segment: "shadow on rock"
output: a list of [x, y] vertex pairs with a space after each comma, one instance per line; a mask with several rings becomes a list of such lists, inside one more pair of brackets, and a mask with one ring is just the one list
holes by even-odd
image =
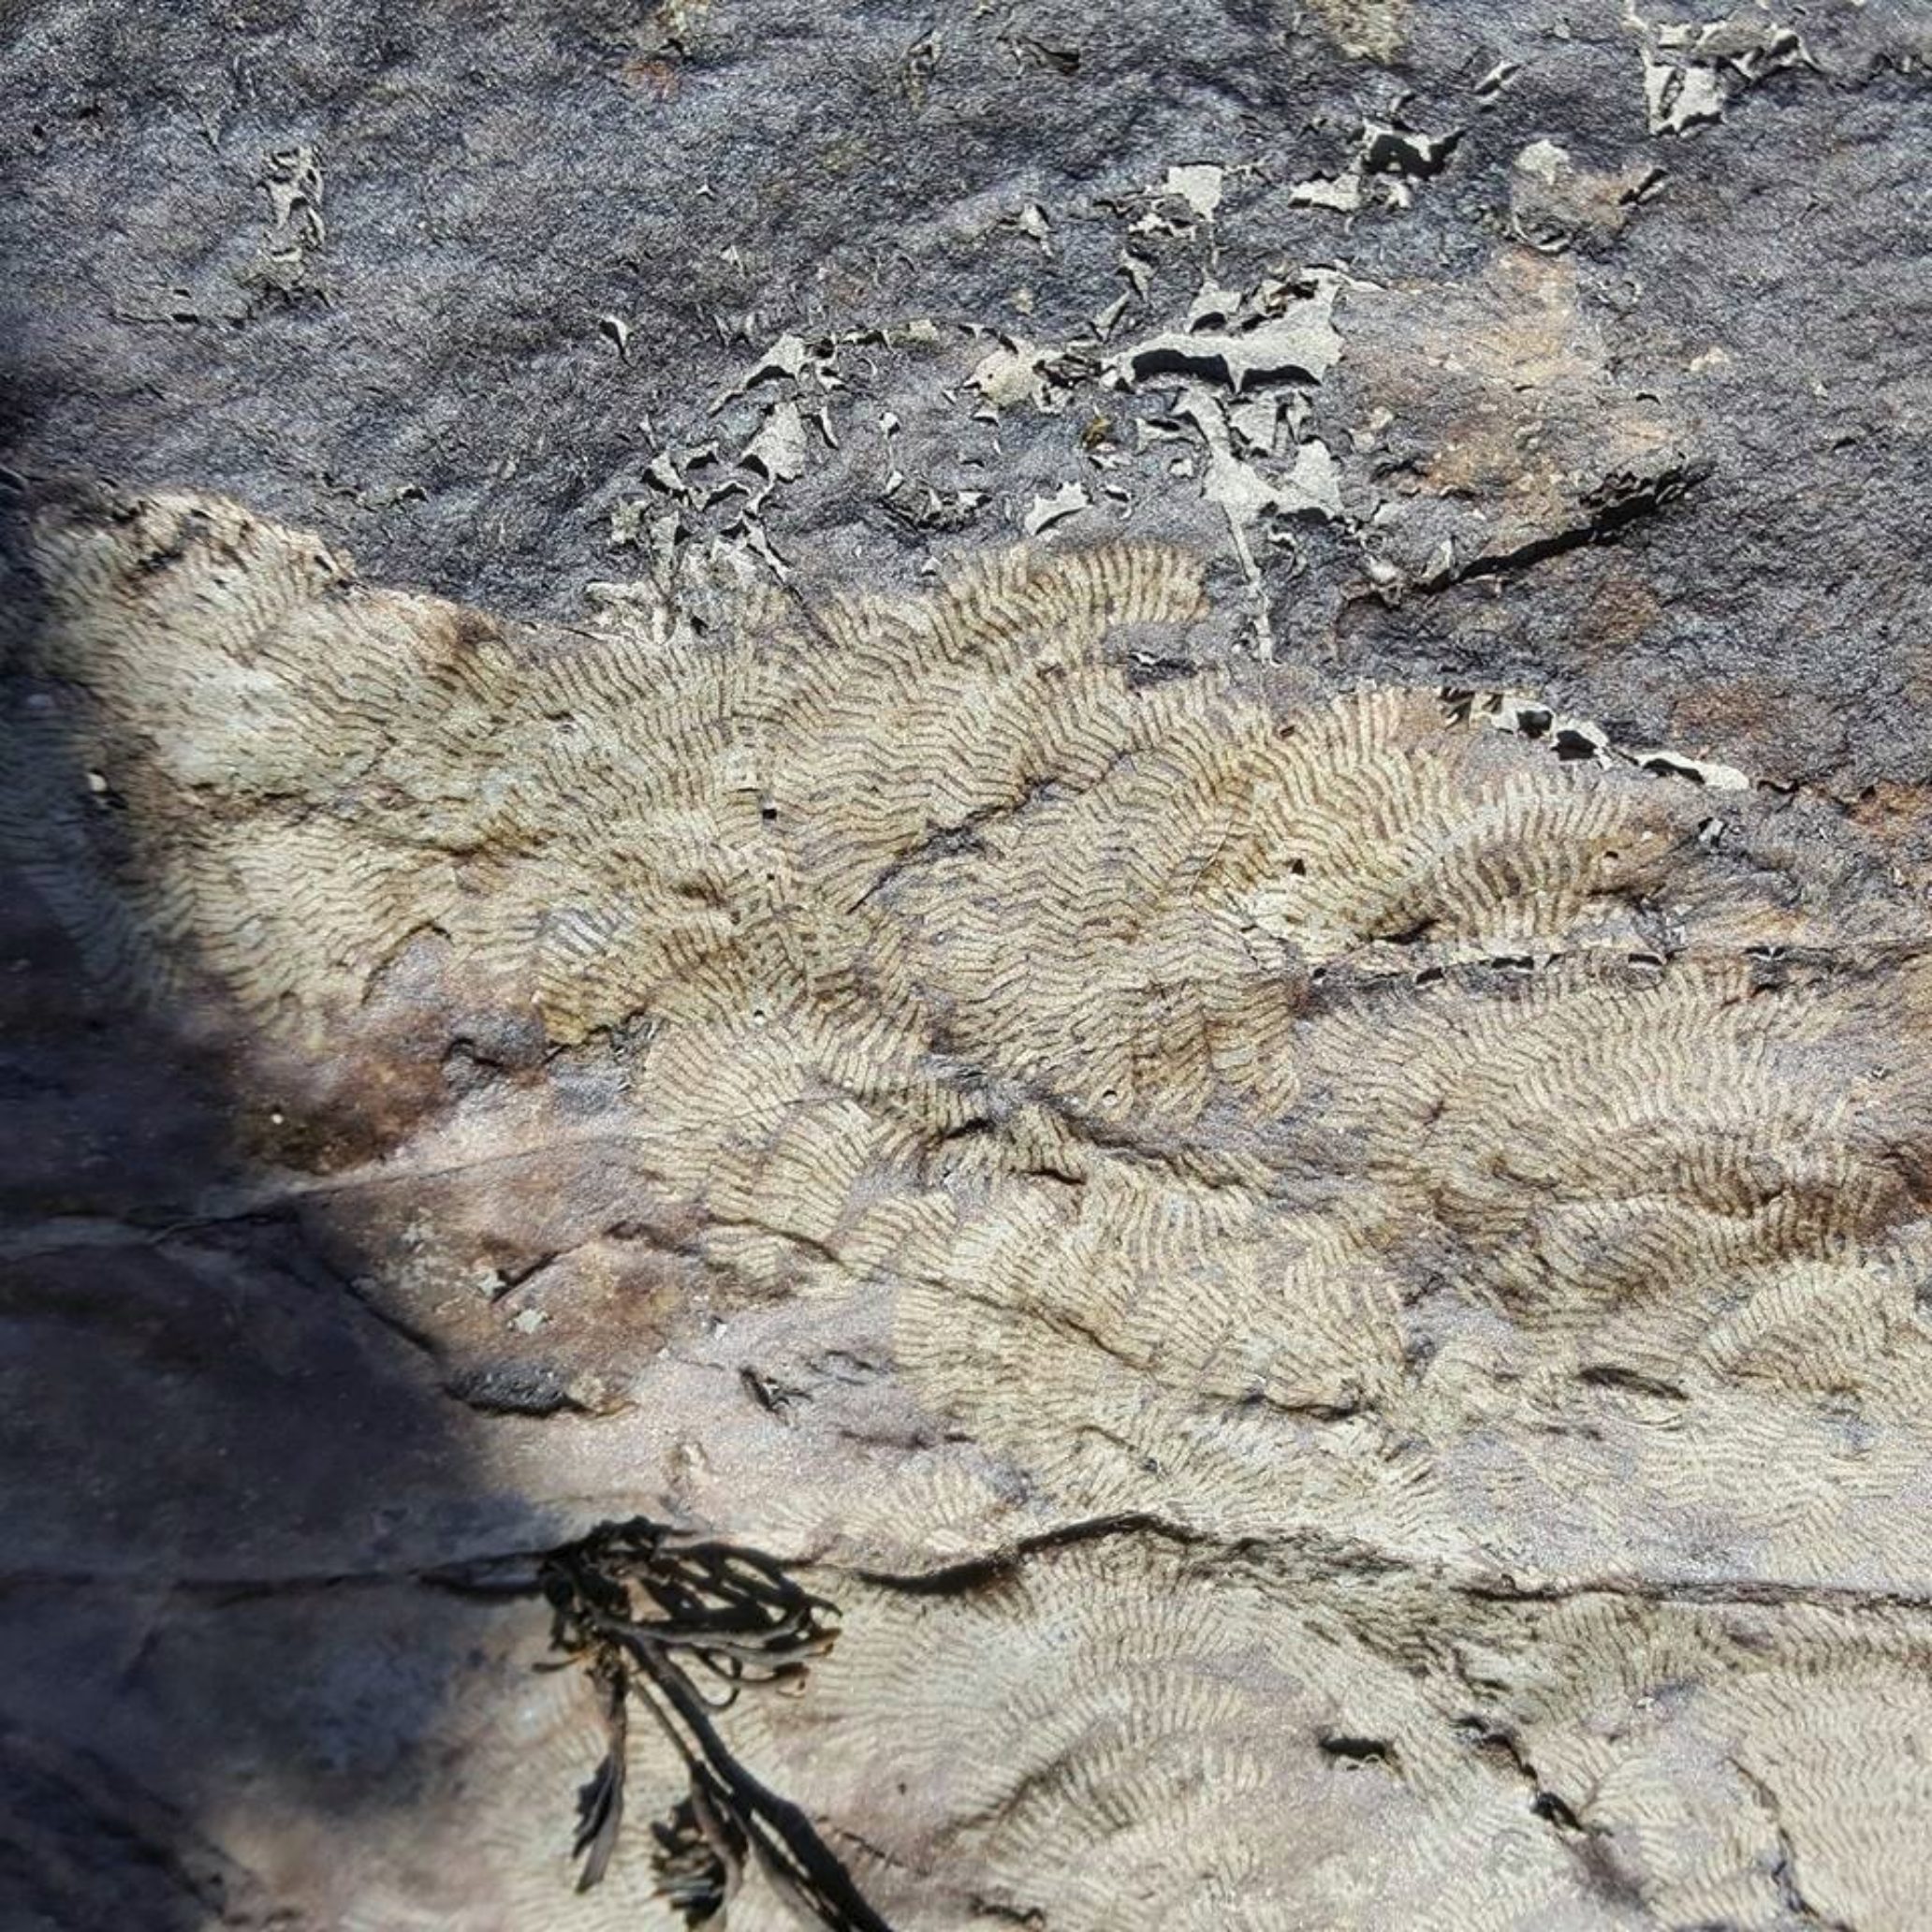
[[[0, 1488], [6, 1500], [0, 1611], [0, 1916], [10, 1925], [71, 1928], [312, 1924], [299, 1900], [334, 1857], [344, 1821], [406, 1807], [440, 1768], [425, 1741], [467, 1673], [487, 1667], [475, 1638], [476, 1563], [542, 1547], [546, 1539], [516, 1500], [490, 1492], [433, 1359], [359, 1296], [337, 1234], [326, 1260], [300, 1217], [300, 1198], [324, 1182], [269, 1162], [249, 1147], [247, 1074], [214, 1014], [109, 992], [81, 961], [62, 912], [56, 827], [49, 826], [47, 862], [0, 866]], [[37, 598], [12, 502], [5, 559], [9, 631], [0, 642], [0, 737], [31, 732], [48, 696], [26, 672]], [[123, 808], [108, 782], [75, 764], [73, 796], [107, 817]]]

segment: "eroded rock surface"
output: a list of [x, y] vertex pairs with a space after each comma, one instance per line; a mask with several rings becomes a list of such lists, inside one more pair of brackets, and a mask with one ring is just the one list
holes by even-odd
[[[1881, 6], [1660, 18], [1537, 6], [1048, 9], [919, 21], [718, 5], [169, 22], [47, 4], [16, 23], [23, 285], [0, 789], [6, 961], [7, 1689], [0, 1783], [22, 1824], [0, 1878], [29, 1925], [674, 1925], [694, 1781], [666, 1734], [633, 1717], [625, 1826], [594, 1889], [573, 1891], [573, 1795], [607, 1748], [598, 1688], [548, 1656], [541, 1553], [633, 1515], [765, 1554], [839, 1612], [837, 1643], [717, 1716], [719, 1734], [895, 1927], [1896, 1927], [1924, 1923], [1932, 1735], [1932, 1074], [1914, 304], [1908, 176], [1926, 124], [1924, 22]], [[734, 1928], [797, 1922], [754, 1863], [725, 1906]]]

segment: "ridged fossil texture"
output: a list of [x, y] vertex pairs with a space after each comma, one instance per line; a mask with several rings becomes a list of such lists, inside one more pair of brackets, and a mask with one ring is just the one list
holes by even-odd
[[[1932, 1116], [1924, 915], [1830, 809], [1579, 756], [1423, 690], [1309, 686], [1186, 648], [1211, 602], [1197, 562], [1157, 544], [997, 553], [923, 597], [746, 595], [701, 631], [671, 606], [634, 597], [585, 630], [503, 625], [442, 602], [367, 588], [315, 541], [210, 498], [57, 506], [39, 524], [40, 612], [16, 658], [4, 837], [96, 970], [226, 1044], [277, 1117], [264, 1159], [336, 1177], [378, 1299], [541, 1251], [549, 1298], [527, 1351], [597, 1429], [653, 1402], [678, 1425], [642, 1482], [706, 1527], [786, 1555], [841, 1600], [844, 1632], [804, 1699], [747, 1705], [734, 1745], [812, 1806], [895, 1925], [1908, 1927], [1932, 1807]], [[664, 1364], [699, 1316], [751, 1322], [760, 1404], [714, 1377], [704, 1405]], [[455, 1362], [480, 1344], [432, 1293], [416, 1322]], [[601, 1924], [621, 1902], [559, 1895], [551, 1924]], [[544, 1202], [512, 1171], [548, 1148]], [[855, 1414], [894, 1419], [855, 1456]], [[510, 1866], [520, 1826], [478, 1840]]]

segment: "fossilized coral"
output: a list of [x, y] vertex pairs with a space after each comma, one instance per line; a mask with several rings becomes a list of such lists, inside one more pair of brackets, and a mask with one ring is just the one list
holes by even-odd
[[[1632, 798], [1526, 761], [1493, 774], [1415, 698], [1373, 693], [1288, 721], [1219, 675], [1138, 689], [1105, 643], [1122, 626], [1187, 624], [1202, 608], [1197, 566], [1158, 546], [993, 559], [931, 600], [746, 607], [742, 637], [713, 646], [657, 620], [591, 635], [518, 636], [449, 606], [365, 590], [320, 548], [221, 503], [156, 498], [109, 520], [75, 516], [44, 534], [50, 616], [32, 662], [51, 681], [27, 722], [97, 761], [100, 787], [127, 805], [146, 927], [192, 949], [247, 1011], [305, 1018], [347, 1009], [413, 932], [443, 932], [490, 997], [534, 1001], [553, 1040], [631, 1020], [738, 1017], [755, 1004], [946, 1032], [1018, 1076], [1053, 1078], [1134, 1104], [1133, 1080], [1184, 1087], [1196, 1112], [1216, 1087], [1215, 1036], [1273, 1099], [1268, 1009], [1295, 1003], [1287, 939], [1310, 960], [1413, 931], [1493, 944], [1560, 937], [1595, 895], [1622, 890], [1614, 846]], [[74, 800], [41, 793], [38, 825], [74, 823]]]
[[[917, 1576], [980, 1531], [1052, 1538], [1079, 1524], [1151, 1523], [1182, 1547], [1357, 1550], [1370, 1573], [1436, 1576], [1456, 1603], [1505, 1602], [1521, 1573], [1677, 1590], [1743, 1571], [1821, 1590], [1921, 1573], [1932, 1549], [1901, 1496], [1925, 1480], [1927, 1105], [1918, 910], [1749, 800], [1470, 728], [1432, 694], [1361, 688], [1312, 705], [1252, 665], [1146, 682], [1134, 651], [1207, 612], [1198, 565], [1161, 546], [994, 556], [929, 598], [745, 599], [720, 632], [648, 605], [589, 631], [502, 627], [445, 604], [367, 590], [315, 544], [216, 501], [179, 498], [57, 514], [42, 529], [43, 622], [16, 665], [5, 832], [107, 972], [218, 991], [297, 1112], [308, 1102], [288, 1053], [422, 1063], [388, 1141], [450, 1136], [424, 1245], [458, 1274], [532, 1246], [530, 1195], [460, 1178], [561, 1131], [574, 1100], [541, 1106], [542, 1056], [620, 1035], [637, 1044], [595, 1099], [598, 1181], [573, 1253], [641, 1240], [665, 1276], [644, 1345], [596, 1359], [615, 1400], [646, 1398], [692, 1279], [798, 1320], [762, 1330], [804, 1387], [827, 1310], [890, 1339], [878, 1372], [918, 1424], [843, 1491], [798, 1479], [706, 1498], [743, 1540]], [[1185, 1910], [1241, 1895], [1366, 1910], [1338, 1823], [1330, 1852], [1255, 1851], [1281, 1802], [1261, 1740], [1339, 1646], [1393, 1739], [1375, 1816], [1455, 1815], [1471, 1868], [1512, 1874], [1432, 1924], [1510, 1925], [1561, 1892], [1570, 1865], [1520, 1813], [1520, 1767], [1455, 1741], [1459, 1691], [1418, 1690], [1388, 1664], [1438, 1610], [1387, 1618], [1329, 1563], [1293, 1691], [1260, 1670], [1289, 1588], [1173, 1573], [1134, 1545], [1105, 1562], [1062, 1557], [1032, 1607], [885, 1593], [826, 1669], [861, 1737], [966, 1738], [964, 1783], [920, 1759], [939, 1865], [973, 1863], [1017, 1910], [1043, 1859], [1061, 1866], [1052, 1924], [1114, 1924], [1200, 1793], [1207, 1871]], [[1632, 1852], [1626, 1867], [1703, 1903], [1765, 1897], [1763, 1812], [1727, 1814], [1719, 1850]], [[536, 1042], [478, 1101], [443, 1083], [451, 1041], [496, 1030]], [[1542, 1631], [1556, 1678], [1581, 1687], [1617, 1640], [1579, 1615]], [[983, 1699], [967, 1662], [915, 1669], [892, 1646], [972, 1657], [982, 1617], [1011, 1681]], [[1812, 1669], [1804, 1633], [1764, 1634], [1779, 1700]], [[1600, 1801], [1642, 1837], [1652, 1763]], [[621, 1329], [624, 1277], [594, 1291], [589, 1260], [564, 1277]], [[364, 1241], [381, 1257], [396, 1219], [380, 1176]], [[1164, 1683], [1160, 1660], [1188, 1646], [1198, 1684]], [[385, 988], [407, 965], [402, 1031]]]

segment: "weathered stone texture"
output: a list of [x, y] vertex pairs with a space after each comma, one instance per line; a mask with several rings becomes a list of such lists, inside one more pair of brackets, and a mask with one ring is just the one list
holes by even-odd
[[[1932, 1826], [1932, 1098], [1925, 451], [1928, 21], [1913, 5], [1257, 4], [917, 8], [798, 4], [117, 7], [36, 0], [4, 17], [7, 582], [0, 749], [0, 1228], [4, 1915], [23, 1925], [566, 1927], [680, 1923], [653, 1833], [694, 1778], [634, 1698], [626, 1827], [594, 1889], [572, 1890], [572, 1796], [607, 1746], [597, 1689], [548, 1656], [541, 1554], [631, 1515], [767, 1553], [839, 1608], [837, 1643], [718, 1719], [719, 1734], [895, 1927], [1914, 1928], [1932, 1915], [1920, 1852]], [[726, 1907], [739, 1932], [798, 1910], [754, 1867]]]

